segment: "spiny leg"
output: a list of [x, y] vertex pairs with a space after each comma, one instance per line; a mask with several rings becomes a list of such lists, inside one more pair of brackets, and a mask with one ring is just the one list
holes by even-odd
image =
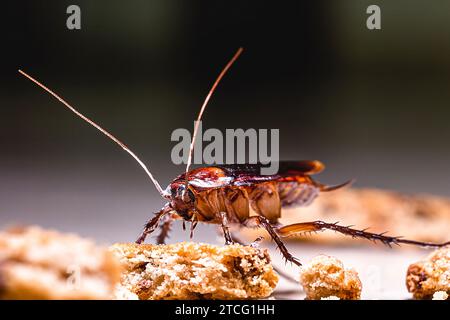
[[170, 206], [166, 205], [158, 212], [157, 212], [155, 216], [146, 223], [143, 230], [141, 234], [136, 241], [137, 244], [140, 244], [144, 242], [147, 236], [148, 235], [152, 233], [158, 226], [161, 219], [164, 216], [171, 211], [173, 210]]
[[225, 240], [225, 245], [229, 245], [234, 243], [233, 239], [232, 239], [228, 224], [228, 220], [225, 212], [220, 212], [219, 215], [222, 229]]
[[244, 221], [244, 225], [248, 227], [262, 227], [268, 232], [272, 239], [276, 244], [286, 261], [292, 262], [298, 266], [302, 266], [298, 259], [291, 255], [285, 246], [281, 239], [277, 233], [274, 228], [266, 218], [261, 216], [253, 216]]
[[190, 238], [192, 241], [193, 237], [194, 231], [198, 224], [197, 216], [195, 215], [193, 215], [191, 220], [189, 221], [191, 222], [190, 229]]
[[326, 230], [331, 230], [356, 238], [362, 238], [376, 242], [379, 241], [390, 247], [394, 244], [398, 245], [403, 244], [417, 245], [417, 246], [438, 248], [450, 245], [450, 241], [448, 242], [438, 244], [438, 243], [423, 242], [419, 241], [404, 239], [400, 237], [390, 236], [385, 236], [384, 233], [373, 233], [362, 230], [353, 229], [349, 226], [342, 226], [335, 223], [328, 223], [321, 221], [299, 223], [283, 226], [277, 229], [278, 233], [283, 236], [289, 236], [301, 233], [310, 232], [316, 232]]
[[156, 243], [159, 244], [165, 244], [165, 241], [168, 237], [171, 230], [172, 222], [173, 224], [174, 219], [173, 215], [167, 215], [163, 217], [164, 220], [160, 228], [161, 230], [156, 239]]

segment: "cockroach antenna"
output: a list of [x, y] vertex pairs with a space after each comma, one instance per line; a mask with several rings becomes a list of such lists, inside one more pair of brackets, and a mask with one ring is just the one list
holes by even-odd
[[211, 97], [219, 83], [224, 76], [243, 51], [243, 47], [240, 47], [229, 62], [227, 64], [216, 79], [213, 85], [207, 95], [203, 103], [195, 123], [192, 139], [190, 147], [185, 174], [185, 190], [188, 190], [188, 173], [191, 165], [193, 153], [194, 146], [198, 131], [200, 121], [208, 103]]
[[97, 129], [117, 144], [124, 150], [132, 156], [144, 170], [153, 183], [160, 194], [164, 197], [165, 193], [158, 182], [153, 176], [144, 163], [140, 160], [138, 156], [133, 152], [122, 142], [106, 130], [96, 123], [87, 117], [82, 114], [74, 108], [57, 94], [47, 87], [23, 71], [19, 69], [18, 72], [30, 80], [43, 89], [59, 101], [66, 107], [75, 114], [82, 119]]

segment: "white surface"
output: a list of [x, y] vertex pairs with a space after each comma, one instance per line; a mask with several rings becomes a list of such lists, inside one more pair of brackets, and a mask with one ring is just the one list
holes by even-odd
[[[430, 251], [423, 249], [397, 248], [388, 249], [380, 245], [369, 244], [366, 246], [344, 247], [335, 247], [322, 245], [304, 244], [288, 242], [287, 245], [292, 253], [304, 264], [316, 255], [323, 254], [331, 255], [341, 260], [346, 268], [354, 268], [358, 273], [362, 283], [362, 299], [411, 299], [412, 295], [407, 291], [405, 283], [407, 269], [409, 265], [424, 258]], [[278, 299], [304, 299], [304, 294], [300, 285], [293, 284], [281, 278], [274, 295]], [[299, 275], [299, 267], [289, 264], [284, 264], [278, 251], [273, 250], [273, 246], [269, 244], [274, 266], [275, 265], [298, 279]], [[267, 246], [267, 244], [262, 244], [262, 246]]]

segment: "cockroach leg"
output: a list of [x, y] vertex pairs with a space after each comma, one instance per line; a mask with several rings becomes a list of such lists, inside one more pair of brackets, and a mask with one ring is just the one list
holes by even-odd
[[136, 241], [137, 244], [142, 244], [145, 240], [147, 236], [148, 235], [152, 233], [158, 226], [160, 221], [165, 215], [171, 211], [173, 210], [170, 206], [166, 205], [158, 212], [157, 212], [155, 216], [146, 223], [143, 230], [141, 234]]
[[376, 242], [377, 240], [390, 247], [393, 245], [407, 244], [425, 247], [430, 247], [437, 248], [450, 245], [450, 242], [440, 243], [434, 243], [403, 239], [401, 237], [389, 236], [385, 236], [384, 233], [373, 233], [362, 230], [353, 229], [350, 227], [338, 225], [337, 223], [328, 223], [321, 221], [315, 221], [311, 222], [298, 223], [284, 226], [277, 229], [277, 232], [282, 236], [290, 236], [296, 234], [308, 232], [316, 232], [326, 230], [331, 230], [356, 238], [362, 238]]
[[194, 231], [198, 224], [197, 216], [195, 215], [193, 215], [191, 220], [190, 235], [190, 239], [194, 238], [193, 237]]
[[244, 221], [244, 225], [251, 228], [254, 227], [262, 227], [268, 232], [272, 239], [276, 244], [286, 261], [293, 263], [298, 266], [302, 266], [299, 260], [290, 254], [288, 250], [285, 246], [280, 237], [277, 233], [274, 228], [266, 218], [261, 216], [253, 216]]
[[152, 233], [157, 227], [159, 223], [159, 220], [162, 214], [160, 212], [153, 218], [146, 223], [143, 230], [141, 234], [136, 241], [137, 244], [142, 244], [145, 240], [148, 234]]
[[165, 244], [166, 237], [167, 238], [168, 238], [174, 218], [172, 215], [167, 215], [163, 217], [164, 220], [161, 226], [161, 230], [156, 239], [156, 243], [159, 244]]
[[220, 212], [219, 215], [222, 229], [225, 240], [225, 245], [229, 245], [234, 243], [233, 239], [232, 239], [228, 224], [228, 219], [225, 212]]

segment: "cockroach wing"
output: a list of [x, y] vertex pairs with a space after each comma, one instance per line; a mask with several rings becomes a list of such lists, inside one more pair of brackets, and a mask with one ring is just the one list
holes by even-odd
[[306, 160], [302, 161], [279, 161], [279, 169], [276, 175], [261, 175], [261, 169], [267, 165], [259, 164], [247, 164], [225, 165], [219, 165], [216, 167], [223, 169], [225, 174], [233, 178], [231, 182], [233, 185], [240, 186], [244, 186], [269, 181], [282, 180], [285, 178], [307, 176], [321, 172], [325, 166], [320, 161], [314, 160]]
[[[301, 179], [305, 178], [306, 183], [310, 182], [309, 175], [317, 173], [324, 169], [324, 165], [318, 161], [308, 161], [283, 161], [279, 162], [279, 169], [277, 174], [271, 175], [261, 175], [261, 168], [268, 166], [263, 164], [242, 164], [220, 165], [206, 167], [202, 167], [191, 170], [188, 174], [189, 180], [189, 185], [200, 191], [202, 190], [220, 188], [228, 186], [250, 186], [250, 185], [264, 182], [285, 180], [290, 178]], [[179, 184], [184, 180], [185, 174], [181, 174], [171, 183]]]
[[319, 173], [324, 170], [325, 167], [323, 163], [317, 160], [306, 160], [302, 161], [283, 161], [279, 162], [279, 167], [278, 174], [285, 176], [288, 175], [300, 175], [302, 174], [307, 175], [311, 175]]
[[[273, 175], [274, 176], [305, 175], [310, 175], [318, 173], [322, 171], [325, 167], [320, 161], [314, 160], [305, 160], [301, 161], [282, 161], [278, 162], [279, 168], [277, 174]], [[222, 168], [229, 174], [233, 176], [240, 175], [261, 175], [261, 169], [268, 166], [263, 164], [258, 163], [256, 164], [241, 164], [221, 165], [217, 165], [217, 167]], [[272, 175], [268, 175], [269, 178]]]

